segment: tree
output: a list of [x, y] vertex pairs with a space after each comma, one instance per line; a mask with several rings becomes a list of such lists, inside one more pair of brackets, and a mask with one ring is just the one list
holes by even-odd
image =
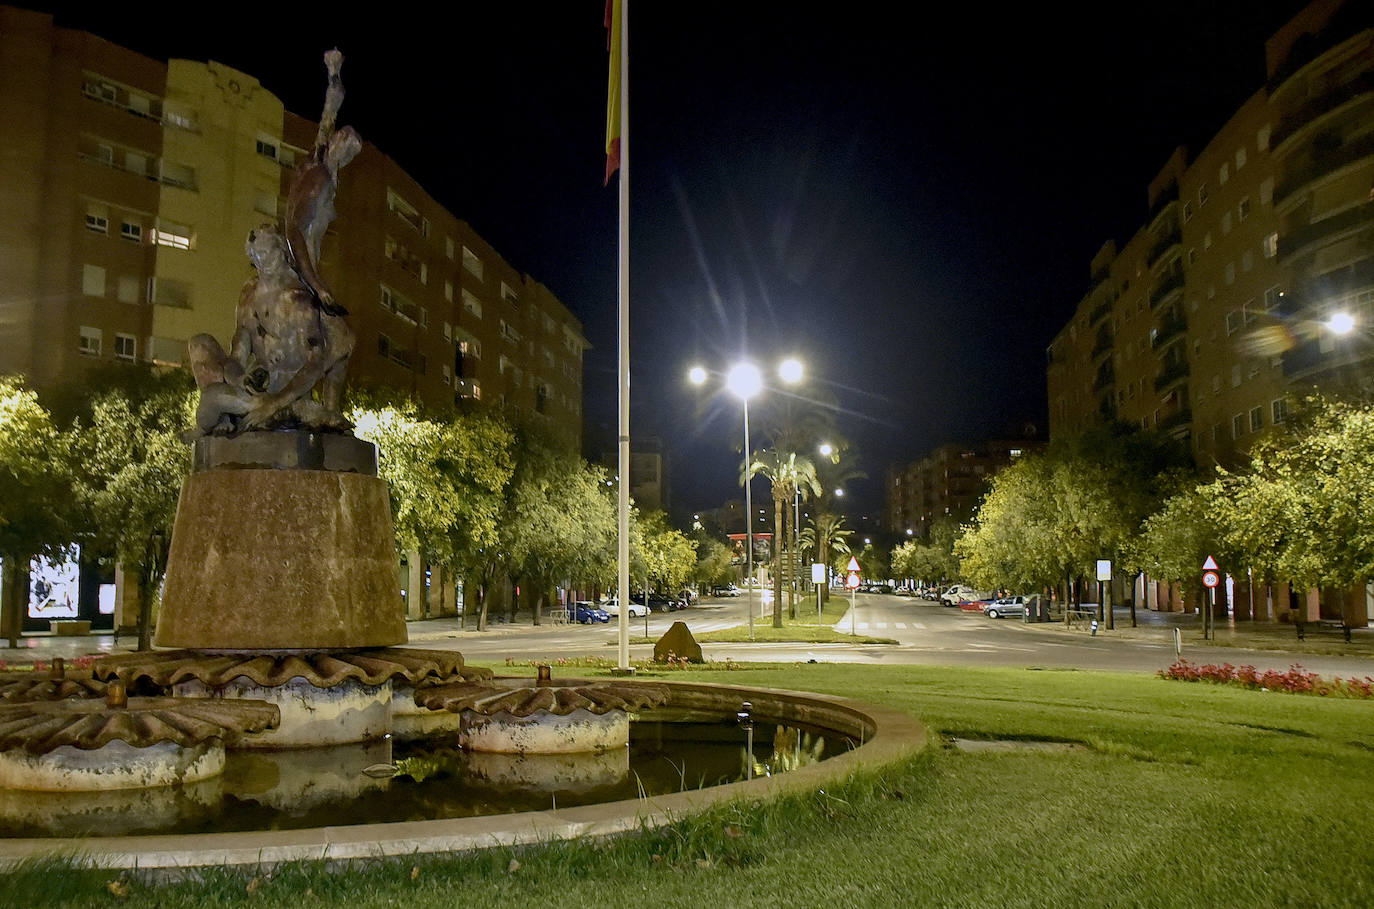
[[892, 569], [897, 577], [929, 583], [937, 583], [955, 576], [958, 571], [958, 560], [954, 553], [954, 544], [958, 536], [958, 527], [952, 520], [940, 519], [932, 524], [928, 540], [924, 541], [918, 539], [908, 540], [894, 549], [891, 558]]
[[[828, 513], [822, 514], [818, 513], [813, 519], [811, 524], [802, 529], [799, 539], [802, 551], [813, 555], [815, 561], [826, 565], [828, 573], [832, 568], [831, 559], [847, 556], [851, 553], [848, 541], [853, 532], [852, 529], [843, 526], [845, 520], [843, 516]], [[822, 591], [828, 591], [828, 576], [826, 582], [822, 584]]]
[[731, 549], [715, 538], [700, 534], [697, 538], [697, 559], [692, 578], [700, 585], [713, 585], [730, 583], [734, 578], [734, 572]]
[[152, 604], [164, 577], [181, 486], [191, 468], [191, 449], [182, 434], [194, 424], [196, 390], [189, 374], [181, 370], [160, 372], [125, 370], [118, 380], [92, 396], [78, 416], [72, 430], [72, 447], [77, 456], [78, 499], [89, 514], [89, 537], [98, 548], [113, 553], [120, 564], [137, 569], [140, 592], [138, 626], [139, 650], [151, 650]]
[[[760, 474], [769, 479], [775, 508], [774, 562], [773, 573], [774, 600], [773, 627], [782, 627], [781, 593], [782, 575], [782, 542], [790, 524], [787, 515], [793, 505], [793, 499], [797, 491], [803, 488], [810, 492], [819, 490], [815, 469], [810, 459], [795, 452], [775, 447], [755, 452], [751, 458], [747, 479]], [[795, 602], [792, 603], [792, 617], [795, 618]]]
[[696, 563], [697, 543], [669, 525], [666, 516], [661, 510], [638, 514], [637, 522], [641, 532], [640, 556], [644, 563], [644, 572], [650, 587], [662, 590], [670, 595], [683, 587], [691, 575]]
[[18, 377], [0, 377], [0, 554], [6, 561], [4, 576], [5, 631], [11, 647], [16, 647], [28, 598], [26, 581], [29, 562], [36, 556], [58, 556], [63, 546], [72, 540], [73, 527], [68, 505], [72, 502], [72, 479], [67, 440], [57, 429], [49, 413]]

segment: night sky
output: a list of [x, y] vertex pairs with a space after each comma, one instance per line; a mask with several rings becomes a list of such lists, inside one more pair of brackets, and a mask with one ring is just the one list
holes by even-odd
[[[1304, 4], [1247, 0], [1097, 5], [1093, 18], [1067, 19], [1058, 5], [961, 4], [908, 21], [909, 5], [638, 1], [631, 11], [632, 434], [658, 434], [669, 448], [675, 511], [709, 508], [737, 494], [742, 423], [737, 400], [689, 387], [684, 374], [692, 362], [723, 369], [749, 351], [762, 367], [795, 352], [809, 364], [813, 396], [836, 401], [838, 429], [851, 439], [870, 478], [848, 497], [872, 514], [880, 508], [885, 465], [916, 458], [944, 442], [998, 435], [1031, 420], [1046, 428], [1045, 349], [1087, 288], [1089, 260], [1107, 238], [1126, 239], [1146, 215], [1146, 186], [1179, 143], [1198, 149], [1264, 81], [1263, 41]], [[316, 17], [291, 12], [274, 27], [262, 24], [272, 6], [248, 4], [205, 27], [149, 7], [26, 4], [55, 11], [59, 25], [88, 31], [156, 58], [214, 59], [252, 74], [297, 114], [317, 118], [323, 94], [322, 50], [341, 48], [348, 98], [339, 117], [381, 148], [516, 266], [549, 286], [583, 322], [593, 347], [585, 357], [585, 410], [589, 436], [616, 422], [616, 189], [602, 186], [607, 61], [602, 0], [452, 5], [371, 4], [372, 13]]]

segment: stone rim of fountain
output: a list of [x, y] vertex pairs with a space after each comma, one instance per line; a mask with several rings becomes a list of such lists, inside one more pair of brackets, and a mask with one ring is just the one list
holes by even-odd
[[98, 840], [87, 838], [0, 839], [0, 868], [36, 857], [65, 855], [80, 865], [111, 868], [181, 868], [213, 865], [270, 867], [290, 861], [373, 859], [427, 853], [474, 851], [494, 847], [544, 843], [557, 839], [613, 836], [665, 825], [733, 799], [756, 799], [827, 787], [861, 769], [874, 769], [917, 753], [929, 745], [928, 732], [916, 718], [900, 710], [831, 695], [700, 682], [664, 681], [672, 705], [734, 712], [745, 699], [753, 703], [755, 717], [806, 722], [863, 740], [859, 748], [810, 766], [769, 777], [655, 797], [545, 811], [503, 815], [273, 831], [120, 837]]
[[344, 651], [219, 651], [181, 650], [133, 653], [100, 658], [92, 668], [97, 679], [120, 679], [131, 685], [144, 681], [165, 689], [192, 679], [213, 688], [243, 677], [262, 687], [279, 687], [298, 677], [318, 688], [327, 689], [350, 682], [374, 686], [390, 681], [403, 681], [416, 686], [429, 680], [478, 679], [492, 675], [488, 669], [465, 666], [462, 655], [455, 651], [438, 651], [403, 648], [371, 648]]
[[493, 681], [467, 682], [422, 688], [415, 692], [415, 702], [419, 707], [456, 713], [466, 711], [486, 716], [503, 713], [522, 718], [541, 712], [565, 717], [580, 709], [598, 715], [617, 710], [632, 711], [663, 705], [668, 700], [668, 688], [654, 683], [609, 681], [579, 682], [572, 684], [531, 684], [515, 686], [503, 685]]
[[0, 750], [22, 750], [32, 755], [43, 755], [64, 746], [93, 751], [117, 740], [139, 749], [165, 743], [189, 748], [215, 739], [227, 744], [274, 727], [281, 721], [278, 707], [261, 701], [154, 697], [133, 697], [120, 707], [96, 699], [45, 701], [0, 705]]

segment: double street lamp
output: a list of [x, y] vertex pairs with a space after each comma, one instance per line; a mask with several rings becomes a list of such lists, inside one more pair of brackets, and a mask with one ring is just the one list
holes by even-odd
[[[751, 454], [749, 426], [749, 400], [764, 388], [762, 374], [756, 365], [746, 360], [731, 367], [725, 377], [725, 387], [742, 401], [744, 425], [744, 450], [743, 473], [746, 497], [745, 507], [746, 521], [746, 588], [749, 636], [750, 642], [755, 641], [753, 601], [754, 582], [751, 485], [749, 473]], [[778, 376], [783, 383], [794, 384], [801, 381], [805, 369], [798, 359], [793, 357], [782, 360], [778, 367]], [[704, 385], [710, 375], [704, 367], [697, 365], [689, 369], [689, 380], [696, 386]], [[780, 604], [773, 604], [776, 610]]]

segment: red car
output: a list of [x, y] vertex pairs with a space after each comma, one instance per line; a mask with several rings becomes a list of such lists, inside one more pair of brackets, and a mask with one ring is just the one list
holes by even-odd
[[964, 600], [959, 603], [959, 608], [964, 611], [982, 612], [993, 603], [991, 600]]

